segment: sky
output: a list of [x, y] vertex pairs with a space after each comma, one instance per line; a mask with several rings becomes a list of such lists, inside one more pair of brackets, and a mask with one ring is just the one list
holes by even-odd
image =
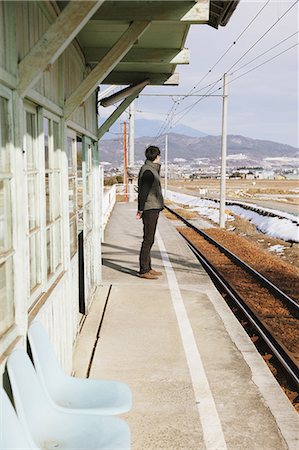
[[[198, 90], [221, 78], [274, 23], [278, 22], [247, 54], [228, 74], [228, 134], [242, 135], [250, 138], [274, 141], [299, 147], [298, 126], [298, 39], [298, 0], [278, 0], [263, 1], [241, 0], [238, 6], [227, 25], [217, 30], [207, 25], [192, 25], [184, 46], [190, 50], [190, 64], [177, 66], [176, 70], [180, 75], [180, 85], [176, 87], [172, 86], [148, 87], [142, 92], [147, 93], [186, 94], [208, 73], [198, 86]], [[222, 98], [217, 96], [203, 99], [185, 115], [181, 111], [199, 99], [195, 97], [187, 97], [177, 108], [172, 124], [184, 124], [211, 135], [220, 135], [222, 119]], [[141, 95], [136, 101], [136, 119], [146, 119], [165, 120], [174, 102], [172, 97], [145, 97]], [[233, 79], [296, 44], [296, 46], [261, 67], [234, 81]], [[295, 35], [271, 51], [242, 69], [237, 69], [293, 34]], [[264, 6], [263, 10], [239, 39], [240, 35]], [[221, 56], [230, 48], [232, 47], [219, 63], [209, 72]], [[296, 5], [279, 21], [277, 20], [294, 4]], [[200, 90], [199, 94], [205, 94], [209, 88]], [[221, 86], [223, 82], [218, 82], [213, 90]], [[214, 93], [221, 94], [222, 90]]]

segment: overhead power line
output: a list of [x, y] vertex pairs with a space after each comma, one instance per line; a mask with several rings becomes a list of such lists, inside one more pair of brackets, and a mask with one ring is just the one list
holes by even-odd
[[[161, 135], [168, 125], [172, 120], [178, 107], [185, 99], [189, 97], [189, 96], [202, 82], [213, 70], [224, 57], [236, 44], [243, 35], [250, 27], [252, 24], [261, 13], [271, 0], [268, 0], [262, 7], [255, 16], [239, 35], [225, 52], [216, 62], [211, 68], [189, 92], [188, 94], [181, 99], [176, 101], [175, 102], [170, 109], [168, 114], [165, 120], [165, 124], [161, 126], [155, 138], [155, 140]], [[210, 85], [206, 86], [209, 87]], [[195, 91], [198, 92], [200, 91]]]
[[243, 35], [249, 29], [252, 24], [261, 13], [268, 4], [271, 1], [269, 0], [268, 0], [257, 13], [255, 16], [240, 34], [233, 42], [223, 55], [221, 56], [209, 71], [208, 73], [210, 73], [226, 55], [236, 44], [238, 41]]
[[236, 80], [259, 68], [271, 61], [275, 59], [290, 50], [298, 46], [299, 44], [299, 43], [296, 43], [283, 51], [267, 60], [251, 69], [240, 75], [234, 78], [230, 81], [229, 80], [228, 84], [231, 83]]
[[232, 69], [234, 67], [251, 51], [267, 34], [281, 21], [283, 17], [290, 12], [293, 7], [297, 4], [299, 0], [296, 0], [284, 13], [284, 14], [277, 19], [267, 30], [244, 54], [225, 72], [229, 73]]
[[226, 51], [225, 51], [208, 71], [201, 79], [190, 91], [190, 93], [197, 88], [200, 84], [213, 70], [218, 64], [226, 55], [236, 44], [239, 40], [245, 33], [250, 27], [256, 19], [261, 13], [271, 0], [268, 0], [257, 13], [255, 16], [239, 35], [233, 42]]
[[[283, 51], [251, 69], [236, 77], [228, 81], [227, 84], [230, 84], [238, 79], [239, 79], [251, 72], [258, 69], [259, 68], [277, 58], [288, 51], [298, 46], [299, 44], [299, 43], [296, 43]], [[191, 105], [189, 105], [188, 110], [184, 115], [179, 117], [180, 118], [174, 122], [173, 127], [192, 110], [200, 101], [204, 100], [204, 98], [198, 100]], [[223, 88], [220, 87], [213, 91], [212, 94], [218, 91]]]
[[254, 62], [256, 60], [268, 53], [279, 46], [283, 43], [290, 39], [299, 33], [299, 31], [296, 31], [296, 32], [284, 39], [272, 47], [256, 57], [250, 61], [246, 63], [237, 69], [233, 72], [229, 73], [232, 75], [239, 71], [243, 68]]
[[[160, 128], [155, 138], [156, 139], [168, 129], [173, 127], [199, 103], [203, 100], [221, 89], [221, 87], [211, 92], [214, 86], [222, 80], [221, 78], [198, 90], [195, 90], [200, 84], [212, 71], [216, 66], [243, 35], [248, 30], [252, 24], [270, 2], [269, 0], [262, 7], [255, 16], [234, 41], [227, 50], [216, 62], [201, 80], [190, 90], [188, 94], [177, 100], [174, 103], [170, 109], [164, 122]], [[299, 0], [296, 0], [263, 34], [228, 70], [223, 72], [228, 73], [260, 42], [286, 15], [287, 15], [298, 2]], [[195, 94], [207, 88], [207, 86], [211, 88], [198, 100], [177, 113], [176, 112], [179, 106], [185, 99], [189, 97], [191, 93]], [[233, 74], [250, 64], [278, 46], [298, 33], [296, 32], [269, 49], [234, 71]], [[244, 73], [230, 81], [229, 83], [253, 71], [276, 58], [295, 46], [293, 46]], [[180, 115], [173, 125], [171, 125], [174, 117]], [[182, 116], [181, 114], [185, 112]]]

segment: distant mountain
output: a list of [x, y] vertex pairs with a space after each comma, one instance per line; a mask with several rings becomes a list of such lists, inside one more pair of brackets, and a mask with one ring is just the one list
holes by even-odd
[[[164, 124], [163, 121], [156, 120], [140, 119], [136, 119], [135, 122], [135, 138], [146, 136], [153, 137], [157, 135], [161, 129]], [[196, 129], [183, 125], [178, 125], [171, 129], [172, 133], [182, 134], [190, 136], [197, 137], [207, 136], [207, 134], [200, 131]], [[112, 133], [121, 134], [120, 126], [118, 122], [109, 129], [110, 133], [105, 133], [103, 140], [111, 139], [113, 137]]]
[[[293, 159], [299, 156], [299, 149], [291, 146], [270, 141], [253, 139], [237, 135], [229, 135], [227, 142], [228, 165], [234, 167], [260, 165], [265, 167], [271, 165], [271, 159], [276, 162], [278, 158]], [[168, 161], [181, 163], [185, 161], [189, 162], [213, 165], [215, 166], [219, 165], [221, 150], [221, 136], [209, 136], [195, 137], [182, 134], [172, 133], [168, 133]], [[100, 160], [110, 162], [115, 166], [121, 164], [123, 160], [123, 148], [122, 139], [104, 140], [100, 141]], [[144, 160], [144, 151], [147, 146], [152, 144], [160, 146], [162, 153], [162, 161], [164, 158], [164, 150], [165, 136], [163, 135], [155, 142], [151, 136], [140, 137], [135, 140], [135, 161]]]

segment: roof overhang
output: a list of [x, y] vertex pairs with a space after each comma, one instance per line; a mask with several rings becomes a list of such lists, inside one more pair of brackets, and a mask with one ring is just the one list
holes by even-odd
[[[110, 51], [130, 26], [135, 22], [146, 21], [151, 23], [140, 37], [136, 40], [129, 50], [100, 83], [106, 84], [123, 85], [138, 84], [148, 79], [150, 85], [161, 85], [165, 84], [176, 85], [180, 82], [176, 69], [177, 64], [187, 64], [189, 60], [189, 51], [183, 47], [191, 24], [206, 24], [216, 28], [226, 25], [239, 1], [179, 0], [167, 1], [155, 0], [151, 1], [143, 0], [118, 1], [106, 0], [86, 24], [76, 38], [81, 48], [87, 64], [93, 69]], [[62, 11], [69, 2], [57, 2], [58, 6]]]

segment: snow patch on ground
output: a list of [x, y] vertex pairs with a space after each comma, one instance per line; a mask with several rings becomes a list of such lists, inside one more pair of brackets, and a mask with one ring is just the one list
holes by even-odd
[[[299, 242], [299, 218], [293, 215], [274, 210], [263, 208], [259, 209], [283, 216], [283, 218], [263, 216], [254, 211], [243, 208], [241, 205], [228, 205], [228, 210], [234, 213], [256, 225], [257, 229], [270, 236], [287, 241]], [[168, 190], [166, 197], [168, 200], [191, 207], [201, 215], [210, 219], [215, 223], [219, 223], [219, 203], [204, 199]], [[226, 212], [226, 220], [227, 220], [233, 217]], [[250, 205], [256, 208], [256, 205]]]
[[282, 245], [274, 245], [269, 247], [269, 251], [278, 253], [279, 254], [283, 253], [286, 247], [285, 247]]

